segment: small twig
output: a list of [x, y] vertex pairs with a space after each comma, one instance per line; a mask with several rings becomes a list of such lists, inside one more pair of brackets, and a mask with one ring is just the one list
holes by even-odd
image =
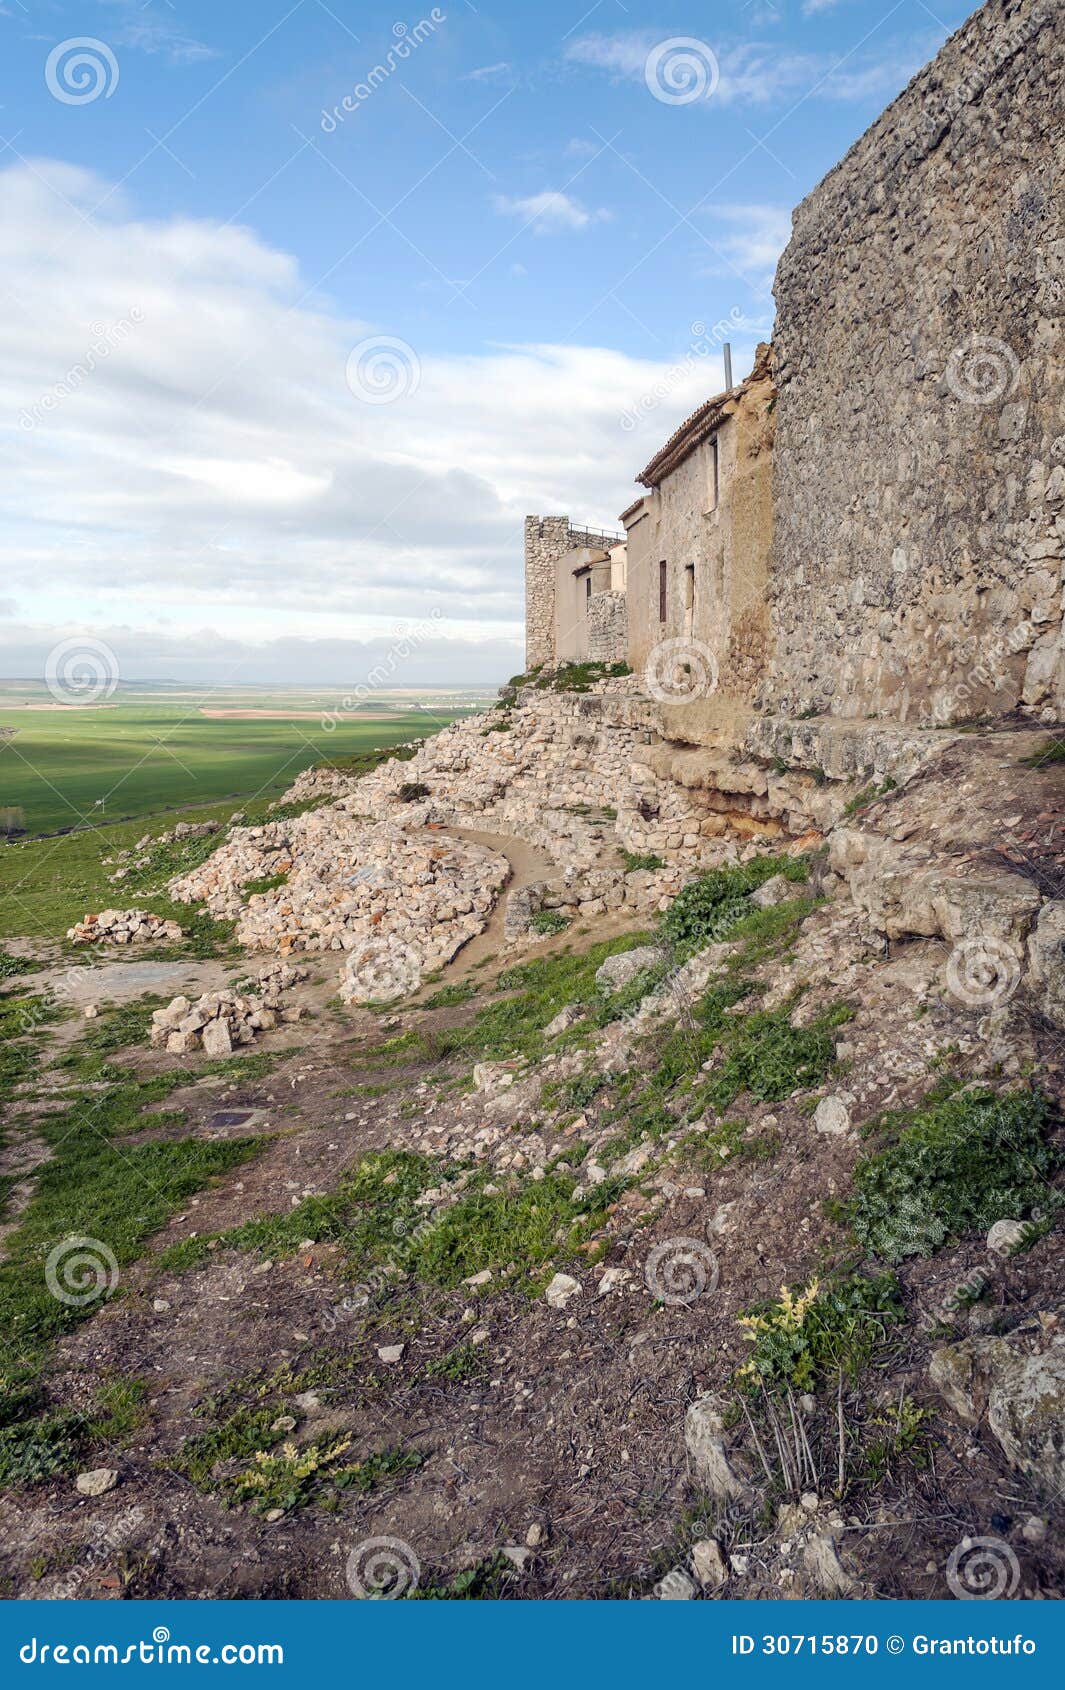
[[843, 1373], [841, 1367], [839, 1377], [837, 1410], [838, 1428], [838, 1473], [837, 1496], [842, 1496], [845, 1488], [845, 1431], [843, 1407]]

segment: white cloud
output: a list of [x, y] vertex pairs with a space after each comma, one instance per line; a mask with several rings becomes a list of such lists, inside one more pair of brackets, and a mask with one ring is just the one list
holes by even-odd
[[[140, 217], [114, 197], [87, 223], [70, 208], [86, 213], [107, 193], [107, 183], [69, 164], [35, 160], [0, 173], [0, 266], [6, 297], [0, 321], [0, 581], [25, 624], [41, 628], [126, 629], [131, 669], [142, 675], [132, 630], [154, 651], [162, 631], [200, 652], [202, 675], [218, 642], [263, 647], [279, 640], [379, 641], [402, 619], [434, 619], [442, 678], [464, 678], [466, 651], [519, 638], [522, 614], [522, 520], [527, 511], [565, 511], [593, 526], [610, 526], [631, 496], [633, 474], [678, 421], [713, 390], [715, 377], [697, 368], [629, 433], [620, 421], [670, 366], [593, 346], [490, 345], [477, 355], [438, 355], [403, 318], [370, 324], [310, 302], [297, 263], [248, 230], [201, 219]], [[377, 333], [409, 342], [421, 369], [416, 390], [383, 406], [354, 398], [344, 377], [351, 348]], [[35, 672], [15, 655], [4, 660], [10, 674]]]
[[[900, 91], [919, 67], [932, 57], [942, 43], [943, 34], [928, 34], [916, 40], [890, 41], [871, 49], [844, 57], [840, 53], [797, 51], [776, 43], [707, 41], [705, 45], [717, 60], [720, 74], [716, 90], [703, 101], [708, 107], [733, 104], [758, 107], [815, 94], [823, 98], [847, 101], [889, 97]], [[606, 35], [593, 33], [572, 41], [565, 55], [570, 62], [601, 70], [619, 79], [643, 82], [648, 54], [664, 37], [655, 31], [640, 30]]]
[[611, 214], [605, 208], [590, 212], [578, 201], [562, 191], [545, 190], [537, 194], [525, 197], [496, 196], [494, 203], [495, 209], [502, 214], [516, 216], [531, 224], [536, 234], [548, 234], [585, 229], [593, 223], [608, 220]]
[[111, 28], [111, 44], [142, 51], [151, 55], [164, 54], [175, 64], [192, 64], [218, 56], [216, 50], [182, 32], [173, 6], [168, 4], [165, 12], [147, 0], [101, 0], [102, 4], [118, 15], [115, 23]]
[[493, 82], [503, 79], [511, 73], [512, 67], [508, 61], [501, 61], [496, 63], [477, 68], [465, 74], [460, 80]]
[[726, 258], [729, 266], [757, 284], [767, 286], [772, 280], [778, 260], [791, 235], [791, 212], [789, 208], [768, 204], [723, 204], [707, 207], [706, 218], [712, 225], [708, 235]]

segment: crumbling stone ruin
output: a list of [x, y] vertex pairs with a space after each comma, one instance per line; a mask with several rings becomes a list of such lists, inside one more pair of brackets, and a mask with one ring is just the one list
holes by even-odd
[[[1059, 183], [1065, 159], [1065, 66], [1058, 0], [987, 0], [799, 207], [776, 277], [777, 326], [746, 382], [709, 400], [682, 424], [637, 478], [647, 491], [623, 512], [629, 661], [663, 700], [714, 697], [731, 712], [948, 724], [1017, 709], [1055, 721], [1065, 705], [1062, 587], [1065, 552], [1065, 420], [1063, 416], [1065, 251]], [[583, 555], [564, 518], [544, 517], [526, 521], [528, 667], [595, 655], [578, 591], [606, 568]], [[712, 739], [719, 710], [689, 713], [686, 738]], [[616, 586], [623, 570], [616, 548], [610, 552]]]

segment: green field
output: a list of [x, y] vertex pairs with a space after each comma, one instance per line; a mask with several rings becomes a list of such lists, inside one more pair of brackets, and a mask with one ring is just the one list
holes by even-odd
[[[321, 763], [338, 763], [431, 734], [471, 709], [474, 699], [424, 693], [416, 710], [411, 699], [375, 701], [374, 709], [340, 715], [331, 730], [322, 718], [337, 702], [310, 694], [247, 692], [210, 700], [212, 709], [288, 711], [289, 719], [203, 716], [194, 698], [160, 690], [126, 697], [106, 708], [22, 709], [13, 706], [38, 694], [4, 683], [0, 685], [0, 826], [20, 825], [25, 831], [0, 842], [0, 937], [58, 938], [89, 909], [122, 900], [105, 859], [133, 844], [147, 829], [158, 835], [178, 820], [227, 820], [238, 805], [252, 822], [266, 819], [268, 805], [288, 788], [302, 769]], [[158, 897], [133, 898], [165, 913]]]
[[242, 694], [210, 700], [211, 709], [291, 711], [291, 719], [206, 716], [195, 700], [178, 697], [134, 697], [94, 708], [10, 708], [10, 691], [0, 692], [0, 810], [10, 826], [10, 811], [29, 836], [147, 816], [164, 810], [279, 793], [308, 765], [406, 741], [438, 730], [456, 715], [455, 709], [437, 711], [429, 697], [423, 710], [384, 707], [339, 715], [331, 729], [323, 724], [328, 706], [299, 695]]

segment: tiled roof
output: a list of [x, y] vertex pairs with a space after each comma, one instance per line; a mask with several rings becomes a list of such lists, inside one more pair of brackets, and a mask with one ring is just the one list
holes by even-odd
[[648, 488], [655, 488], [707, 438], [714, 433], [731, 411], [732, 404], [752, 381], [766, 377], [770, 368], [770, 346], [764, 343], [757, 348], [753, 369], [744, 382], [707, 400], [685, 420], [636, 478], [637, 482]]

